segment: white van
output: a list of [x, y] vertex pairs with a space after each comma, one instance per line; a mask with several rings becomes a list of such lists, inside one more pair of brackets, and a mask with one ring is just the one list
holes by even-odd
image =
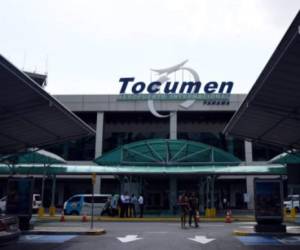
[[[79, 194], [73, 196], [67, 200], [64, 204], [64, 214], [67, 215], [91, 215], [92, 203], [92, 194]], [[94, 214], [96, 215], [100, 215], [103, 209], [105, 204], [108, 200], [109, 199], [111, 199], [112, 195], [108, 194], [94, 194]]]
[[287, 201], [286, 199], [284, 202], [284, 207], [289, 211], [293, 208], [295, 208], [296, 211], [299, 212], [300, 204], [300, 195], [288, 195]]
[[[41, 201], [40, 194], [33, 194], [32, 205], [32, 210], [33, 212], [37, 212], [38, 210], [41, 206]], [[0, 213], [5, 213], [6, 207], [6, 203], [7, 197], [5, 196], [0, 199]]]

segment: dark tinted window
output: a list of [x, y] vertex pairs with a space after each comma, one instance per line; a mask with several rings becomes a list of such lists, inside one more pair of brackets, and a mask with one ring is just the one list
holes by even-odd
[[81, 198], [80, 196], [76, 196], [78, 197], [74, 197], [69, 200], [69, 202], [79, 202]]
[[[108, 198], [107, 197], [103, 197], [95, 196], [94, 199], [94, 203], [104, 203], [106, 202]], [[92, 196], [86, 196], [88, 197], [84, 197], [84, 202], [88, 203], [92, 203]]]

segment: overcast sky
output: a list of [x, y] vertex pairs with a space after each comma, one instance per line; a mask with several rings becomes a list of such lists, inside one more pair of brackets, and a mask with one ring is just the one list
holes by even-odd
[[187, 65], [198, 71], [201, 82], [230, 80], [235, 83], [233, 93], [247, 93], [252, 86], [277, 45], [298, 11], [300, 6], [299, 0], [169, 0], [52, 0], [48, 1], [38, 0], [1, 1], [0, 30], [0, 53], [21, 69], [43, 73], [48, 72], [48, 82], [47, 91], [53, 94], [118, 94], [120, 89], [119, 77], [134, 76], [138, 80], [150, 82], [150, 68], [162, 68], [172, 66], [186, 59], [190, 60]]

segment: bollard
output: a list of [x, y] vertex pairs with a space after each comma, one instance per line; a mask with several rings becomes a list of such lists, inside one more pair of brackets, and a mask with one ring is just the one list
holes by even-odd
[[45, 211], [44, 207], [39, 207], [38, 212], [38, 217], [40, 217], [40, 218], [44, 216], [45, 212]]
[[53, 206], [50, 206], [49, 209], [49, 216], [55, 216], [56, 210], [57, 209]]
[[291, 208], [290, 213], [291, 218], [295, 219], [296, 217], [296, 209], [295, 208]]

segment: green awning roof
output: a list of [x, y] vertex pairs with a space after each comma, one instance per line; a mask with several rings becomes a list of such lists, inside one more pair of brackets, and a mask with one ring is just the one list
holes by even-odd
[[282, 164], [300, 164], [300, 153], [298, 152], [291, 152], [289, 153], [283, 153], [278, 155], [270, 160], [269, 163]]
[[[106, 174], [113, 175], [134, 174], [145, 175], [178, 174], [182, 175], [187, 174], [201, 174], [205, 175], [220, 174], [224, 175], [228, 174], [233, 175], [237, 174], [248, 175], [259, 175], [263, 174], [282, 175], [286, 175], [286, 167], [282, 165], [266, 165], [244, 166], [169, 166], [106, 166], [84, 165], [86, 166], [78, 165], [54, 165], [44, 168], [43, 165], [17, 165], [13, 168], [14, 174], [37, 175], [42, 175], [45, 168], [47, 174], [66, 175], [87, 174], [96, 173], [104, 175]], [[12, 169], [5, 165], [0, 165], [0, 174], [4, 174], [7, 175], [12, 174]]]
[[150, 140], [144, 140], [124, 145], [109, 152], [104, 154], [96, 159], [94, 160], [98, 165], [107, 166], [116, 166], [114, 165], [129, 166], [185, 166], [230, 166], [239, 165], [241, 161], [237, 157], [227, 152], [212, 146], [197, 142], [184, 140], [154, 139]]
[[41, 149], [30, 148], [32, 149], [28, 149], [28, 151], [22, 154], [16, 155], [7, 156], [3, 156], [1, 157], [5, 159], [5, 161], [12, 162], [15, 164], [43, 164], [47, 165], [58, 164], [63, 164], [67, 162], [61, 157], [55, 154], [45, 150]]

